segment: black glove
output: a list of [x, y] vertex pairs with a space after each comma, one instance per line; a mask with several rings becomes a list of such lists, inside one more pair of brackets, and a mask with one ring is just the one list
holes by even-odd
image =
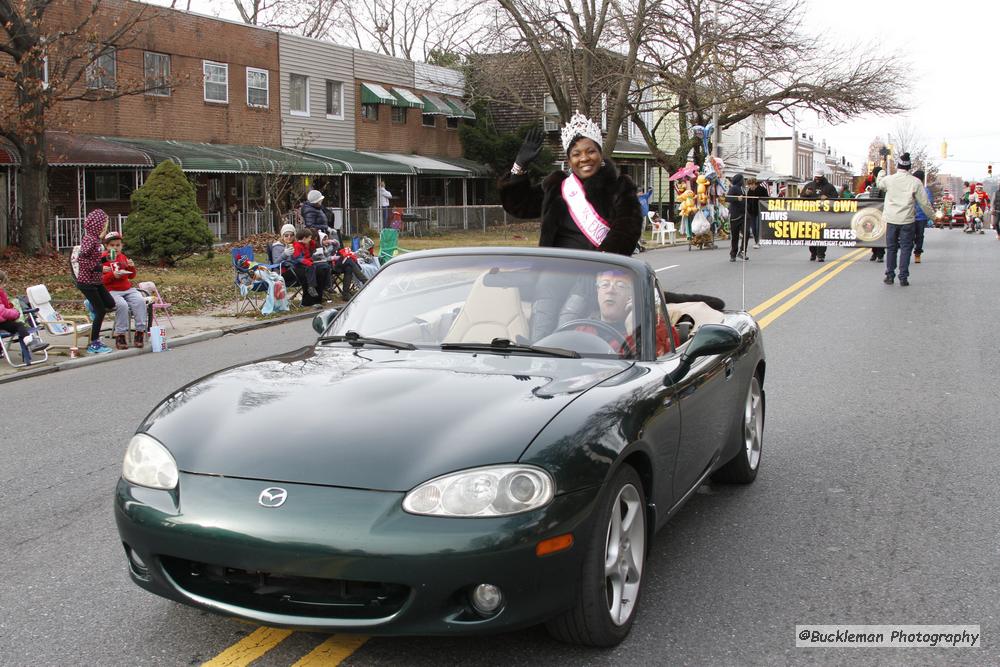
[[544, 142], [544, 134], [540, 128], [534, 127], [527, 133], [515, 159], [515, 164], [523, 169], [534, 160], [538, 157]]
[[872, 175], [873, 177], [877, 177], [882, 170], [881, 166], [877, 166], [872, 170]]

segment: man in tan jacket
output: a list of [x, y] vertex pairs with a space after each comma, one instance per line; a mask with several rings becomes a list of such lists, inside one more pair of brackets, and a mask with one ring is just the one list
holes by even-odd
[[876, 183], [877, 188], [885, 191], [883, 210], [883, 219], [886, 224], [885, 284], [893, 284], [896, 274], [898, 254], [899, 281], [901, 286], [908, 286], [909, 263], [914, 241], [914, 224], [915, 205], [919, 205], [928, 217], [933, 217], [933, 210], [928, 199], [922, 182], [910, 173], [911, 162], [909, 153], [903, 153], [897, 162], [897, 172], [891, 175], [879, 174]]

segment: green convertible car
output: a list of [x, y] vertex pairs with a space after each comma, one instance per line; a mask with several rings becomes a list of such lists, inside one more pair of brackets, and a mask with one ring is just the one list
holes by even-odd
[[402, 255], [386, 265], [344, 308], [316, 315], [317, 342], [313, 346], [215, 372], [174, 392], [149, 414], [128, 444], [115, 496], [115, 514], [131, 577], [139, 586], [172, 600], [266, 625], [336, 632], [438, 635], [491, 633], [543, 623], [561, 640], [597, 646], [613, 646], [627, 636], [638, 610], [652, 535], [708, 479], [749, 484], [758, 472], [763, 434], [765, 362], [760, 328], [747, 312], [716, 311], [701, 303], [669, 304], [651, 267], [636, 259], [601, 253], [550, 249], [483, 248], [430, 251]]

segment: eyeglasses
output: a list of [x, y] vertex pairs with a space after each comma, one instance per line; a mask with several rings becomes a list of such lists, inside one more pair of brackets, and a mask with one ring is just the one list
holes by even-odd
[[630, 289], [631, 285], [630, 283], [624, 280], [615, 280], [603, 279], [596, 282], [597, 289], [606, 290], [612, 287], [618, 290]]

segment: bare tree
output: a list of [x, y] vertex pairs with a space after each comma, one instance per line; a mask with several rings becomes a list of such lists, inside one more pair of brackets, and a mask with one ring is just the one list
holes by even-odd
[[474, 67], [473, 96], [479, 99], [521, 108], [538, 116], [545, 112], [533, 81], [540, 83], [555, 106], [553, 116], [563, 123], [577, 110], [593, 119], [602, 116], [607, 128], [606, 146], [613, 148], [630, 104], [637, 104], [640, 93], [634, 85], [640, 68], [639, 53], [653, 11], [662, 0], [634, 0], [626, 4], [615, 0], [495, 0], [489, 33], [492, 39], [479, 45], [495, 55], [470, 55]]
[[[655, 117], [676, 119], [683, 141], [672, 154], [657, 153], [660, 162], [671, 167], [679, 166], [699, 141], [686, 132], [691, 125], [708, 125], [716, 108], [719, 128], [725, 128], [753, 115], [775, 115], [788, 122], [799, 112], [809, 110], [827, 122], [840, 122], [864, 113], [893, 114], [906, 110], [901, 95], [909, 79], [904, 62], [897, 55], [877, 56], [874, 49], [834, 45], [803, 27], [802, 18], [806, 10], [802, 0], [665, 0], [651, 18], [655, 28], [648, 31], [640, 56], [657, 74], [653, 81]], [[656, 128], [647, 128], [640, 117], [635, 122], [656, 154]]]
[[457, 3], [429, 2], [425, 0], [343, 0], [341, 19], [330, 35], [336, 39], [354, 44], [358, 48], [415, 61], [429, 61], [442, 54], [456, 54], [466, 52], [479, 42], [487, 26], [479, 18], [479, 11], [487, 0], [474, 0]]
[[308, 37], [321, 38], [329, 36], [339, 22], [345, 2], [340, 0], [232, 0], [244, 23], [272, 28], [285, 32], [298, 34]]
[[146, 86], [141, 73], [132, 79], [124, 72], [116, 72], [113, 78], [107, 70], [109, 58], [114, 52], [128, 51], [136, 38], [139, 26], [157, 16], [157, 9], [144, 4], [93, 0], [77, 15], [67, 19], [50, 10], [54, 5], [51, 0], [0, 0], [0, 18], [4, 39], [0, 45], [0, 135], [16, 147], [21, 156], [20, 179], [21, 198], [30, 205], [23, 207], [16, 242], [27, 252], [36, 252], [43, 245], [48, 214], [48, 167], [46, 154], [45, 131], [51, 121], [61, 119], [60, 127], [72, 127], [69, 109], [63, 103], [74, 100], [105, 100], [145, 92]]

